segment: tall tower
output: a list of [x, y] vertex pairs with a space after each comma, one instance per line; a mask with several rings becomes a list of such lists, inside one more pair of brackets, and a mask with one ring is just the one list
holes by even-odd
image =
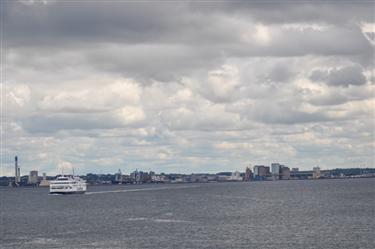
[[15, 182], [16, 184], [20, 182], [20, 168], [18, 166], [18, 158], [19, 157], [15, 156]]
[[18, 170], [18, 164], [17, 166], [18, 162], [17, 163], [18, 159], [17, 156], [15, 156], [15, 182], [17, 182]]

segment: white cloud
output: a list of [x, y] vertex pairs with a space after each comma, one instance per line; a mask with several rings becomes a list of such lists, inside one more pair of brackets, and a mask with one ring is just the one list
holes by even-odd
[[54, 0], [50, 1], [52, 0], [17, 0], [20, 2], [26, 5], [30, 5], [39, 4], [45, 5], [49, 3], [56, 1]]
[[58, 170], [62, 173], [60, 174], [72, 174], [72, 171], [74, 167], [73, 167], [72, 163], [65, 161], [60, 161], [57, 166]]
[[370, 43], [374, 46], [375, 46], [375, 23], [362, 22], [360, 25], [360, 27], [362, 31], [363, 34]]
[[144, 112], [143, 112], [142, 108], [138, 107], [137, 107], [128, 106], [124, 107], [115, 111], [116, 114], [123, 124], [125, 124], [125, 125], [139, 122], [145, 120], [146, 117]]
[[26, 105], [30, 100], [31, 96], [31, 92], [30, 88], [27, 85], [23, 84], [22, 84], [12, 87], [12, 89], [6, 89], [7, 94], [7, 98], [9, 98], [11, 102], [13, 102], [19, 106], [20, 107], [22, 107]]
[[238, 149], [243, 149], [247, 151], [248, 152], [250, 152], [250, 148], [251, 150], [254, 146], [252, 144], [248, 143], [237, 143], [225, 142], [221, 142], [214, 145], [214, 147], [218, 149], [222, 149], [226, 150], [227, 149], [231, 150]]
[[207, 78], [198, 80], [190, 78], [184, 78], [183, 83], [194, 91], [198, 92], [205, 98], [210, 100], [214, 102], [230, 102], [234, 100], [239, 96], [239, 88], [241, 85], [238, 68], [234, 65], [224, 64], [220, 68], [216, 70], [212, 70], [207, 73]]
[[261, 46], [265, 46], [269, 45], [270, 42], [272, 38], [271, 33], [268, 27], [262, 24], [259, 24], [255, 26], [255, 30], [254, 37], [256, 42]]
[[120, 80], [116, 80], [112, 83], [104, 83], [104, 86], [93, 84], [95, 87], [86, 89], [82, 89], [78, 87], [74, 87], [73, 89], [61, 89], [51, 90], [38, 104], [39, 108], [46, 111], [65, 112], [74, 112], [107, 111], [126, 105], [135, 105], [139, 104], [141, 92], [142, 92], [141, 88], [137, 84], [137, 83], [127, 79], [122, 79]]

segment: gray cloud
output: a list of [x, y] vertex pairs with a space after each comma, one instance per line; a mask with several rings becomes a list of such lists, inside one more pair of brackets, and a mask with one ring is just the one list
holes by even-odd
[[325, 92], [316, 95], [312, 94], [309, 98], [308, 102], [316, 106], [335, 105], [339, 105], [344, 104], [351, 101], [358, 101], [369, 100], [374, 97], [373, 86], [355, 86], [351, 85], [351, 86], [343, 88], [338, 88], [334, 86], [328, 88]]
[[364, 75], [363, 74], [363, 70], [360, 66], [356, 65], [355, 66], [351, 66], [340, 68], [335, 68], [328, 70], [322, 71], [324, 70], [317, 70], [313, 71], [310, 77], [313, 81], [321, 81], [325, 82], [330, 85], [337, 86], [344, 86], [346, 87], [350, 85], [362, 85], [366, 83], [366, 79]]
[[120, 41], [129, 43], [151, 41], [155, 43], [161, 40], [171, 40], [173, 33], [177, 33], [175, 39], [187, 42], [192, 39], [197, 40], [199, 34], [200, 42], [211, 35], [216, 41], [231, 40], [230, 36], [223, 34], [221, 29], [211, 29], [211, 27], [220, 27], [220, 17], [246, 18], [255, 21], [269, 24], [292, 23], [326, 23], [339, 24], [360, 21], [370, 21], [374, 20], [370, 2], [337, 4], [333, 1], [329, 3], [321, 2], [316, 4], [308, 3], [289, 3], [272, 1], [267, 4], [257, 2], [253, 3], [247, 1], [241, 2], [237, 1], [233, 3], [227, 2], [210, 3], [188, 2], [175, 3], [159, 2], [155, 3], [145, 2], [136, 3], [122, 2], [88, 2], [73, 3], [69, 1], [51, 1], [47, 4], [31, 4], [26, 5], [16, 1], [6, 1], [4, 4], [7, 24], [6, 29], [8, 36], [14, 44], [16, 39], [19, 43], [27, 42], [21, 38], [27, 37], [28, 45], [32, 44], [33, 39], [44, 44], [62, 42], [54, 37], [60, 37], [65, 42], [89, 41], [94, 38], [98, 41], [104, 42], [108, 41], [113, 42]]
[[259, 100], [245, 110], [244, 109], [242, 114], [249, 119], [258, 121], [268, 125], [279, 124], [286, 124], [288, 125], [306, 123], [318, 123], [330, 121], [336, 119], [331, 117], [326, 113], [321, 111], [309, 112], [301, 110], [298, 105], [298, 100], [279, 101], [277, 100]]
[[263, 80], [267, 82], [286, 82], [292, 79], [292, 78], [294, 74], [285, 64], [278, 64], [271, 68], [267, 75], [264, 76]]
[[76, 114], [72, 113], [71, 114], [49, 115], [36, 115], [22, 119], [20, 122], [23, 128], [27, 131], [33, 133], [53, 133], [62, 130], [83, 130], [106, 129], [112, 129], [127, 126], [120, 120], [107, 113], [99, 114], [84, 114], [80, 113]]
[[[355, 19], [368, 20], [368, 9], [364, 5], [340, 5], [341, 13], [333, 16], [331, 11], [335, 7], [335, 3], [325, 4], [321, 3], [317, 5], [304, 4], [292, 6], [289, 4], [275, 4], [286, 11], [281, 17], [269, 4], [221, 3], [207, 5], [203, 3], [176, 3], [177, 4], [159, 3], [160, 4], [113, 2], [50, 2], [46, 4], [25, 5], [15, 1], [6, 1], [5, 32], [5, 67], [10, 78], [16, 77], [28, 83], [65, 84], [73, 79], [85, 78], [88, 75], [94, 74], [121, 76], [136, 79], [142, 85], [150, 85], [154, 81], [169, 82], [180, 81], [184, 77], [194, 78], [196, 75], [205, 75], [197, 80], [201, 94], [213, 102], [230, 102], [245, 94], [238, 93], [250, 89], [240, 85], [221, 94], [217, 89], [225, 88], [199, 83], [201, 80], [210, 83], [205, 78], [208, 71], [213, 71], [230, 59], [248, 60], [255, 57], [272, 57], [275, 58], [305, 57], [310, 55], [348, 58], [362, 64], [365, 69], [371, 67], [374, 54], [373, 47], [363, 35]], [[280, 64], [266, 70], [257, 80], [260, 84], [293, 81], [294, 74], [287, 65]], [[351, 21], [344, 20], [352, 14], [355, 18]], [[321, 13], [322, 4], [327, 8]]]
[[[372, 3], [365, 1], [345, 1], [345, 3], [339, 0], [320, 1], [320, 0], [312, 2], [306, 1], [292, 1], [282, 1], [266, 0], [261, 2], [255, 1], [246, 1], [220, 2], [214, 5], [205, 3], [195, 5], [191, 3], [191, 7], [198, 11], [203, 9], [207, 11], [213, 11], [234, 13], [244, 15], [250, 15], [255, 19], [259, 20], [266, 23], [316, 22], [323, 23], [331, 23], [340, 24], [354, 20], [365, 20], [369, 22], [373, 21]], [[337, 11], [339, 7], [340, 11]]]

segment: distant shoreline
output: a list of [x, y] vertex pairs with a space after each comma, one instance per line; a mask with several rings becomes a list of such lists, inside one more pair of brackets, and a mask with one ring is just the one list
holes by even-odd
[[[231, 183], [251, 183], [272, 182], [276, 182], [299, 181], [312, 181], [335, 180], [339, 180], [370, 179], [374, 179], [375, 176], [358, 176], [356, 177], [342, 177], [330, 178], [308, 179], [300, 179], [278, 180], [262, 180], [240, 181], [221, 181], [199, 182], [169, 182], [159, 183], [155, 182], [141, 183], [128, 183], [118, 184], [114, 183], [110, 184], [101, 183], [103, 184], [96, 183], [98, 184], [87, 184], [87, 186], [92, 187], [96, 187], [96, 186], [100, 187], [121, 186], [131, 186], [154, 185], [179, 185], [202, 184], [213, 184], [218, 183], [216, 184]], [[1, 189], [13, 188], [15, 189], [20, 188], [24, 189], [43, 188], [49, 188], [49, 186], [27, 185], [21, 185], [16, 187], [0, 185]]]

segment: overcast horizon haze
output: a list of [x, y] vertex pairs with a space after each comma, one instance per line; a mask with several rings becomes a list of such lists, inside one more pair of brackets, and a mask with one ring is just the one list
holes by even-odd
[[222, 171], [244, 171], [247, 166], [266, 165], [276, 162], [302, 170], [310, 170], [317, 165], [325, 169], [375, 166], [375, 71], [374, 67], [375, 37], [375, 3], [371, 1], [215, 1], [135, 1], [1, 0], [1, 110], [2, 142], [0, 175], [14, 176], [14, 156], [18, 156], [23, 176], [33, 169], [50, 175], [74, 169], [76, 173], [115, 173], [120, 168], [124, 174], [137, 170], [171, 173], [214, 173]]

